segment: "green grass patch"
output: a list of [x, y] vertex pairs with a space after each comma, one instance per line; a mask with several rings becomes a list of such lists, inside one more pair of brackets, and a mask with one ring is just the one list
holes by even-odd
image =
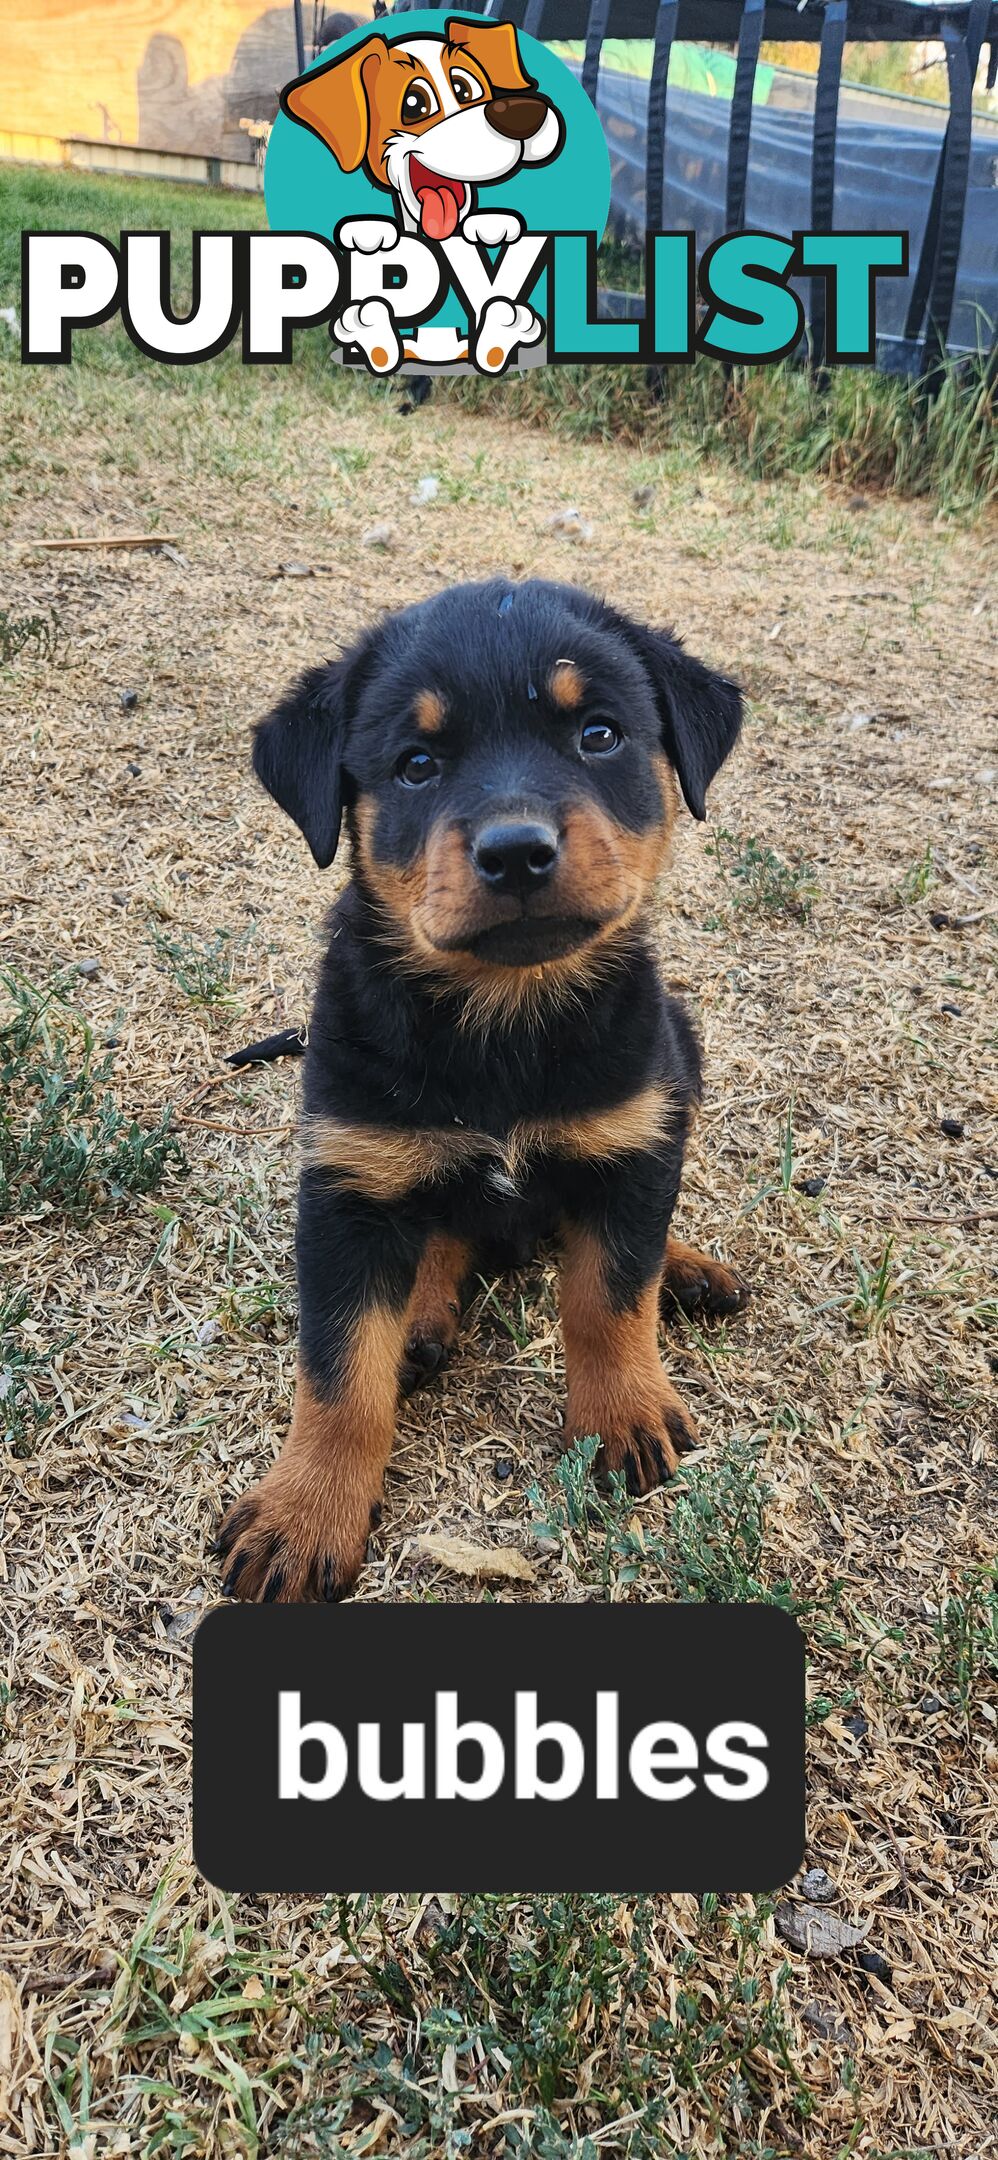
[[73, 1215], [99, 1204], [154, 1190], [169, 1169], [187, 1167], [180, 1142], [170, 1130], [169, 1109], [150, 1127], [124, 1115], [110, 1088], [114, 1053], [99, 1055], [95, 1032], [69, 1001], [71, 977], [58, 978], [42, 989], [10, 971], [0, 971], [0, 992], [7, 1004], [8, 1016], [0, 1022], [0, 1217], [53, 1209]]
[[[930, 499], [950, 511], [975, 512], [998, 499], [998, 384], [988, 381], [985, 361], [949, 365], [938, 397], [927, 402], [916, 384], [866, 369], [834, 368], [823, 382], [787, 364], [726, 372], [720, 364], [701, 357], [692, 364], [658, 371], [654, 392], [643, 368], [606, 365], [533, 369], [498, 384], [479, 379], [441, 380], [435, 398], [547, 425], [569, 435], [629, 443], [661, 459], [717, 457], [762, 478], [811, 473]], [[86, 230], [116, 240], [121, 228], [169, 229], [173, 237], [173, 291], [178, 308], [190, 294], [190, 234], [195, 228], [262, 229], [266, 221], [262, 197], [131, 178], [8, 166], [0, 199], [0, 305], [19, 305], [21, 228]], [[299, 400], [287, 395], [286, 370], [243, 367], [237, 341], [212, 361], [188, 369], [152, 362], [134, 348], [118, 320], [74, 338], [76, 360], [105, 375], [152, 377], [172, 401], [225, 396], [229, 412], [287, 405], [301, 422]], [[316, 328], [295, 336], [295, 375], [311, 394], [336, 403], [390, 399], [399, 393], [334, 363], [327, 332]], [[601, 275], [608, 284], [632, 284], [635, 270], [626, 251], [608, 242], [601, 251]], [[0, 358], [17, 356], [15, 341], [0, 330]], [[8, 453], [15, 471], [29, 453], [13, 439]], [[34, 398], [41, 399], [43, 370], [32, 370]], [[212, 463], [219, 477], [243, 478], [244, 465], [229, 473]], [[123, 439], [118, 455], [127, 470], [128, 443]]]
[[37, 661], [54, 662], [58, 649], [61, 632], [60, 618], [54, 608], [45, 614], [16, 615], [5, 609], [0, 609], [0, 664], [8, 665], [30, 646]]
[[721, 877], [728, 887], [734, 907], [744, 911], [806, 920], [811, 912], [817, 889], [813, 867], [805, 862], [787, 863], [770, 847], [762, 845], [754, 835], [741, 836], [719, 826], [704, 851], [714, 857]]
[[187, 930], [171, 933], [153, 923], [150, 934], [158, 959], [183, 995], [193, 1003], [210, 1009], [233, 1008], [239, 1002], [233, 988], [233, 975], [237, 958], [253, 935], [252, 926], [238, 933], [221, 928], [208, 937], [201, 937]]

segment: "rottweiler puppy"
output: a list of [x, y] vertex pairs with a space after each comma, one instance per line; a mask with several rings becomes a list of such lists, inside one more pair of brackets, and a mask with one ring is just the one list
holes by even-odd
[[559, 1239], [567, 1389], [564, 1438], [599, 1435], [602, 1466], [639, 1495], [671, 1475], [698, 1432], [662, 1366], [658, 1341], [660, 1301], [719, 1314], [740, 1310], [747, 1293], [733, 1272], [669, 1236], [689, 1121], [700, 1090], [700, 1058], [692, 1024], [659, 984], [644, 921], [682, 795], [701, 820], [708, 786], [739, 734], [739, 688], [689, 655], [673, 635], [642, 626], [584, 591], [552, 583], [492, 581], [449, 591], [386, 619], [336, 662], [309, 670], [255, 732], [256, 775], [301, 829], [320, 868], [331, 864], [345, 819], [353, 877], [334, 911], [305, 1053], [303, 1151], [296, 1244], [300, 1311], [299, 1371], [291, 1430], [279, 1459], [225, 1517], [219, 1540], [227, 1594], [259, 1601], [338, 1600], [353, 1585], [377, 1522], [399, 1395], [442, 1365], [456, 1340], [463, 1293], [476, 1276], [525, 1260], [541, 1238]]

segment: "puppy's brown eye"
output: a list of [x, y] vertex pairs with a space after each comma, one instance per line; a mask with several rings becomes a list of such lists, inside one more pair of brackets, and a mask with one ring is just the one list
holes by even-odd
[[421, 83], [415, 83], [408, 88], [402, 102], [401, 115], [404, 122], [413, 123], [426, 119], [436, 107], [428, 89]]
[[455, 70], [451, 75], [451, 85], [455, 99], [459, 104], [464, 105], [473, 102], [482, 95], [480, 86], [468, 76]]
[[613, 723], [601, 721], [587, 724], [581, 731], [580, 740], [580, 748], [586, 755], [603, 754], [613, 751], [618, 748], [623, 738], [620, 732]]
[[421, 786], [438, 775], [440, 771], [440, 765], [433, 756], [422, 750], [410, 750], [405, 753], [396, 766], [396, 776], [402, 784], [412, 787]]

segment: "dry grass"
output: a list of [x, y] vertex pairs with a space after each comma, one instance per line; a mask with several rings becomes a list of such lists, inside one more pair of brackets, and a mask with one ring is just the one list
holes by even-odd
[[[996, 1708], [978, 1628], [995, 1541], [993, 1322], [998, 1139], [995, 1117], [995, 532], [950, 526], [895, 500], [858, 507], [814, 481], [756, 484], [716, 464], [561, 441], [495, 419], [432, 406], [406, 422], [359, 389], [318, 397], [295, 376], [208, 387], [114, 368], [10, 375], [2, 397], [20, 449], [4, 488], [3, 607], [60, 622], [54, 662], [28, 644], [1, 669], [0, 960], [37, 983], [92, 959], [71, 995], [98, 1037], [117, 1037], [113, 1083], [123, 1109], [151, 1127], [171, 1104], [192, 1170], [72, 1220], [43, 1206], [0, 1224], [3, 1278], [31, 1299], [8, 1344], [50, 1415], [25, 1425], [10, 1464], [3, 1539], [7, 1908], [0, 2020], [0, 2151], [37, 2153], [691, 2154], [985, 2154], [995, 2151], [994, 1911]], [[681, 1233], [718, 1245], [756, 1286], [748, 1316], [712, 1337], [680, 1328], [668, 1354], [707, 1439], [707, 1478], [733, 1443], [757, 1437], [770, 1493], [757, 1574], [811, 1604], [809, 1864], [833, 1878], [835, 1914], [866, 1925], [876, 1970], [788, 1950], [768, 1906], [675, 1898], [616, 1913], [602, 1902], [384, 1900], [380, 1909], [215, 1894], [189, 1862], [188, 1686], [191, 1630], [218, 1590], [207, 1548], [222, 1507], [276, 1452], [288, 1417], [295, 1351], [291, 1252], [296, 1068], [231, 1075], [219, 1053], [303, 1015], [331, 885], [247, 774], [247, 728], [291, 669], [347, 640], [381, 606], [492, 571], [566, 573], [681, 631], [750, 689], [752, 721], [711, 807], [722, 843], [687, 825], [656, 918], [664, 975], [693, 1006], [706, 1039], [708, 1092], [681, 1199]], [[637, 1511], [646, 1556], [593, 1569], [573, 1532], [537, 1538], [532, 1483], [555, 1512], [561, 1354], [549, 1275], [487, 1287], [451, 1375], [405, 1408], [365, 1598], [475, 1597], [416, 1550], [427, 1532], [524, 1550], [545, 1598], [672, 1595], [691, 1553], [675, 1490]], [[158, 518], [182, 556], [32, 554], [32, 538], [150, 527]], [[546, 520], [571, 503], [595, 526], [589, 546], [551, 538]], [[443, 483], [430, 508], [409, 501], [426, 473]], [[378, 520], [397, 528], [390, 549], [362, 545]], [[655, 506], [635, 510], [632, 489], [656, 481]]]

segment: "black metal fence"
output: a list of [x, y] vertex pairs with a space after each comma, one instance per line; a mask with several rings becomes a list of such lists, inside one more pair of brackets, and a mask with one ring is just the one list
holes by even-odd
[[[892, 362], [937, 388], [949, 343], [971, 167], [973, 90], [985, 45], [989, 47], [988, 85], [993, 87], [998, 69], [998, 0], [814, 0], [663, 0], [484, 0], [485, 15], [510, 21], [544, 41], [584, 40], [581, 80], [596, 103], [603, 49], [608, 38], [648, 38], [652, 48], [647, 100], [645, 200], [648, 229], [668, 229], [665, 200], [666, 153], [669, 134], [669, 65], [677, 38], [738, 48], [727, 136], [724, 230], [732, 233], [745, 227], [756, 75], [762, 41], [819, 43], [810, 160], [810, 228], [817, 233], [833, 230], [840, 90], [846, 41], [941, 42], [949, 85], [949, 107], [919, 249], [909, 274], [906, 317]], [[808, 355], [818, 369], [825, 358], [825, 283], [816, 277], [809, 293]], [[642, 305], [640, 296], [607, 290], [601, 295], [608, 313], [635, 313]], [[998, 377], [998, 327], [992, 322], [982, 334], [992, 373]], [[998, 255], [998, 161], [996, 157], [994, 212], [995, 251]], [[396, 9], [425, 4], [428, 0], [396, 0]]]

